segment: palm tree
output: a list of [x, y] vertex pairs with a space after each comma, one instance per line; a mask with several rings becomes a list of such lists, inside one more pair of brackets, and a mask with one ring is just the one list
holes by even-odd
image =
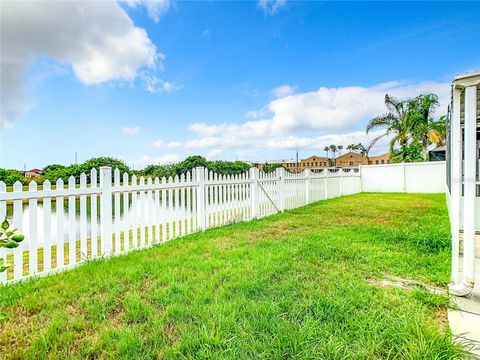
[[335, 155], [337, 151], [337, 146], [333, 144], [331, 145], [330, 146], [330, 150], [333, 154], [334, 164], [335, 167], [336, 165], [336, 159]]
[[383, 137], [389, 135], [393, 135], [393, 136], [390, 142], [390, 153], [393, 154], [395, 146], [398, 143], [402, 147], [407, 145], [410, 133], [410, 128], [409, 115], [411, 114], [410, 110], [412, 109], [412, 100], [399, 100], [387, 94], [385, 96], [385, 104], [389, 112], [371, 119], [368, 123], [366, 129], [367, 134], [372, 130], [380, 128], [385, 128], [385, 133], [373, 139], [368, 148], [369, 149], [379, 140]]
[[437, 95], [433, 94], [425, 94], [419, 96], [412, 100], [412, 108], [410, 111], [409, 119], [411, 130], [412, 142], [414, 145], [419, 144], [421, 147], [421, 156], [424, 161], [428, 161], [428, 153], [427, 148], [429, 144], [433, 144], [440, 145], [444, 142], [446, 133], [446, 117], [444, 116], [440, 117], [437, 121], [433, 120], [431, 116], [435, 108], [438, 107], [439, 103]]
[[357, 150], [357, 145], [353, 144], [349, 144], [346, 148], [348, 150], [354, 152]]
[[356, 145], [356, 149], [360, 152], [359, 153], [362, 157], [366, 157], [367, 159], [367, 164], [369, 164], [370, 163], [369, 158], [369, 152], [373, 144], [370, 144], [365, 148], [363, 144], [361, 143], [359, 143]]
[[326, 151], [327, 159], [327, 163], [329, 159], [329, 150], [330, 150], [329, 146], [325, 146], [324, 149], [325, 153]]
[[337, 148], [339, 152], [339, 156], [341, 156], [341, 150], [343, 149], [343, 145], [338, 145]]

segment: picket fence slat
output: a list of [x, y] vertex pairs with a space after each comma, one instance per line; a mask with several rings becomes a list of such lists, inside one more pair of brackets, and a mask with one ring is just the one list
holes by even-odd
[[[0, 258], [13, 263], [13, 268], [0, 274], [0, 283], [13, 282], [33, 276], [51, 273], [70, 268], [90, 259], [124, 253], [132, 250], [144, 248], [195, 232], [232, 223], [266, 216], [288, 209], [292, 209], [315, 201], [361, 192], [361, 173], [352, 169], [324, 169], [315, 173], [308, 170], [298, 174], [287, 173], [282, 167], [271, 173], [265, 173], [253, 167], [249, 172], [229, 175], [215, 173], [204, 168], [196, 168], [179, 176], [159, 179], [131, 176], [127, 173], [121, 174], [119, 169], [112, 169], [104, 167], [99, 170], [92, 168], [89, 174], [81, 173], [78, 185], [74, 177], [70, 177], [66, 188], [62, 179], [57, 180], [54, 187], [46, 180], [39, 191], [35, 182], [29, 183], [28, 190], [24, 191], [20, 182], [15, 183], [12, 191], [7, 191], [6, 185], [0, 182], [0, 219], [10, 215], [12, 224], [26, 238], [17, 249], [0, 249]], [[7, 204], [12, 204], [12, 212], [7, 211]], [[39, 264], [39, 254], [43, 254], [43, 259]]]

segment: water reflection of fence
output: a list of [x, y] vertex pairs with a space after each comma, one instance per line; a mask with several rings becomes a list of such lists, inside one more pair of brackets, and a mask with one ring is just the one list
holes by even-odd
[[118, 168], [112, 173], [111, 168], [105, 167], [98, 172], [94, 168], [89, 175], [81, 174], [79, 187], [75, 183], [75, 179], [71, 177], [66, 186], [60, 178], [54, 185], [45, 180], [41, 191], [33, 181], [25, 192], [19, 182], [15, 184], [12, 191], [7, 192], [5, 184], [0, 182], [0, 219], [8, 215], [14, 227], [26, 237], [17, 249], [0, 248], [0, 257], [14, 266], [0, 275], [0, 282], [11, 282], [37, 275], [50, 273], [73, 267], [89, 259], [109, 256], [147, 247], [198, 231], [231, 223], [262, 217], [324, 199], [360, 192], [361, 188], [360, 174], [357, 169], [328, 169], [312, 174], [308, 169], [298, 174], [287, 173], [282, 167], [271, 173], [264, 173], [255, 168], [240, 175], [219, 175], [200, 167], [174, 178], [153, 179], [119, 174]]

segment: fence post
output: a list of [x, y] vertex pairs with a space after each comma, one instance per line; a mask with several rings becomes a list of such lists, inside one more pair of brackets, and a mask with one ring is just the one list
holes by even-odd
[[402, 168], [403, 188], [402, 187], [403, 192], [406, 192], [406, 177], [405, 166], [405, 162], [402, 162], [401, 164]]
[[282, 167], [280, 167], [276, 169], [276, 177], [278, 178], [277, 193], [277, 198], [279, 202], [278, 207], [282, 213], [285, 209], [285, 169]]
[[305, 174], [306, 178], [305, 185], [305, 195], [306, 193], [305, 200], [306, 204], [309, 204], [311, 200], [310, 199], [310, 176], [311, 172], [309, 168], [308, 168], [306, 169], [305, 170]]
[[329, 167], [325, 168], [325, 189], [324, 187], [325, 193], [325, 200], [329, 199], [328, 198], [328, 178], [329, 170], [328, 168]]
[[196, 199], [197, 209], [197, 225], [200, 231], [204, 231], [206, 227], [205, 208], [205, 167], [195, 167], [195, 173], [197, 185]]
[[256, 219], [259, 215], [259, 182], [258, 184], [259, 178], [259, 169], [256, 167], [251, 167], [250, 170], [250, 179], [252, 180], [251, 187], [251, 217]]
[[360, 183], [360, 192], [363, 192], [363, 182], [362, 165], [360, 164], [358, 164], [359, 171]]
[[100, 216], [101, 238], [101, 248], [102, 256], [110, 256], [112, 252], [112, 171], [111, 167], [100, 167], [100, 184], [101, 188], [100, 201]]
[[343, 196], [343, 186], [344, 178], [343, 180], [344, 173], [343, 169], [341, 166], [338, 170], [340, 173], [340, 196]]

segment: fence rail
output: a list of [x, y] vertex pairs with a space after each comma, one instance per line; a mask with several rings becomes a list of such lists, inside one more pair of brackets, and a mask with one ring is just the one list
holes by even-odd
[[35, 276], [48, 274], [71, 268], [91, 259], [125, 253], [132, 250], [144, 248], [195, 232], [236, 222], [259, 218], [316, 201], [360, 192], [362, 188], [359, 169], [326, 169], [314, 174], [308, 169], [298, 174], [291, 174], [280, 168], [272, 173], [264, 173], [255, 168], [241, 175], [220, 175], [200, 167], [180, 176], [158, 179], [130, 176], [103, 166], [99, 171], [93, 168], [88, 176], [81, 173], [79, 187], [72, 176], [66, 185], [60, 178], [55, 184], [55, 189], [47, 179], [40, 190], [35, 182], [29, 184], [28, 190], [24, 191], [20, 182], [15, 183], [12, 191], [8, 191], [4, 183], [0, 182], [0, 219], [7, 217], [25, 238], [18, 248], [10, 249], [0, 248], [0, 257], [14, 266], [0, 274], [0, 282], [8, 283]]

